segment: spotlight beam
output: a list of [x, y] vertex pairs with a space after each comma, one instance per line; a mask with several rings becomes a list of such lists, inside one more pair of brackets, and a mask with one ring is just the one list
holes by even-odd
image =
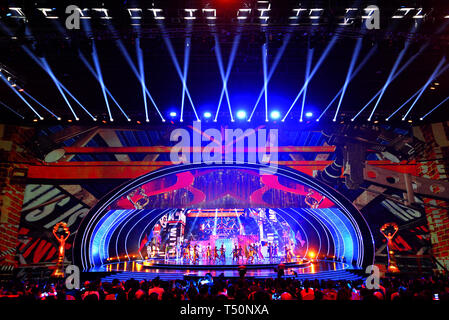
[[[268, 75], [266, 83], [268, 85], [269, 81], [270, 83], [271, 78], [275, 71], [282, 57], [287, 45], [289, 42], [291, 37], [291, 33], [286, 33], [288, 34], [284, 37], [282, 45], [279, 49], [274, 59], [273, 63], [269, 69]], [[265, 82], [264, 85], [258, 96], [258, 97], [248, 120], [249, 121], [251, 121], [253, 115], [265, 91]]]
[[92, 41], [92, 56], [94, 63], [94, 64], [98, 78], [97, 79], [100, 85], [105, 102], [107, 109], [110, 121], [113, 121], [113, 119], [106, 92], [102, 74], [100, 65], [96, 48], [95, 41]]
[[[233, 41], [233, 43], [230, 56], [228, 62], [226, 71], [225, 76], [223, 81], [223, 85], [219, 100], [219, 101], [214, 121], [215, 122], [217, 121], [218, 115], [223, 98], [225, 93], [228, 94], [227, 85], [228, 80], [233, 66], [236, 54], [239, 44], [241, 36], [240, 34], [237, 34]], [[230, 112], [231, 116], [231, 120], [234, 121], [232, 113], [230, 104], [228, 98], [228, 105]]]
[[345, 81], [345, 82], [341, 91], [340, 99], [339, 100], [336, 111], [334, 116], [333, 121], [336, 121], [340, 108], [348, 86], [353, 77], [352, 76], [354, 67], [359, 55], [362, 46], [363, 38], [359, 38], [356, 43], [351, 60], [350, 64]]
[[449, 100], [449, 96], [446, 98], [440, 103], [432, 109], [427, 113], [420, 118], [420, 120], [423, 120], [432, 113]]
[[[184, 57], [183, 74], [186, 80], [187, 80], [188, 71], [190, 55], [191, 41], [191, 36], [189, 32], [189, 34], [185, 40]], [[183, 122], [183, 116], [185, 100], [186, 92], [186, 87], [185, 82], [183, 82], [182, 95], [181, 104], [181, 108], [180, 121]], [[189, 24], [189, 30], [191, 25], [192, 24]]]
[[[58, 85], [76, 102], [93, 120], [97, 120], [81, 103], [64, 85], [60, 82], [58, 80]], [[79, 118], [75, 119], [78, 120], [79, 120]]]
[[43, 119], [43, 118], [29, 103], [14, 87], [12, 87], [10, 83], [1, 75], [0, 76], [0, 77], [5, 84], [23, 101], [42, 121]]
[[[368, 61], [375, 52], [377, 49], [377, 44], [375, 47], [371, 48], [371, 49], [351, 75], [350, 80], [348, 81], [352, 81], [363, 68]], [[319, 121], [331, 106], [341, 94], [343, 91], [343, 86], [340, 90], [334, 97], [325, 109], [317, 119], [316, 121]]]
[[[119, 38], [117, 41], [116, 39], [116, 44], [125, 59], [136, 77], [141, 83], [141, 76], [138, 71], [135, 65], [123, 44], [121, 40]], [[160, 111], [155, 101], [146, 86], [145, 87], [145, 92], [148, 97], [151, 101], [157, 112], [161, 118], [164, 123], [166, 121], [165, 120]], [[114, 31], [111, 26], [110, 28], [114, 33]]]
[[303, 120], [303, 118], [305, 103], [307, 90], [309, 81], [308, 80], [310, 76], [310, 71], [313, 58], [314, 50], [315, 49], [308, 49], [308, 53], [307, 58], [305, 76], [305, 84], [304, 91], [302, 97], [303, 97], [302, 102], [300, 118], [300, 122], [304, 121]]
[[95, 118], [73, 95], [56, 77], [47, 62], [45, 58], [38, 59], [26, 46], [22, 46], [23, 50], [49, 75], [55, 84], [58, 90], [61, 94], [65, 101], [69, 107], [76, 120], [79, 120], [79, 118], [76, 114], [66, 96], [64, 93], [64, 91], [74, 100], [78, 103], [81, 107], [91, 118], [95, 120]]
[[385, 83], [381, 90], [381, 91], [373, 108], [368, 119], [368, 121], [372, 121], [371, 120], [387, 88], [390, 84], [395, 73], [399, 65], [408, 49], [410, 42], [406, 40], [406, 43], [404, 47], [401, 51], [395, 62], [393, 67], [391, 70], [386, 82]]
[[[227, 88], [227, 81], [223, 63], [219, 41], [217, 34], [214, 34], [215, 46], [215, 53], [218, 65], [221, 78], [222, 78], [224, 95], [225, 95], [228, 104], [228, 108], [230, 113], [231, 119], [231, 121], [234, 121], [229, 95]], [[215, 121], [216, 121], [220, 107], [223, 95], [220, 96], [220, 101], [218, 106], [216, 116], [214, 120]]]
[[27, 92], [28, 91], [23, 90], [22, 92], [28, 97], [43, 108], [53, 116], [58, 119], [60, 119], [60, 117], [55, 114], [50, 110], [47, 108], [41, 103]]
[[138, 63], [139, 73], [139, 78], [141, 85], [142, 91], [142, 95], [144, 102], [144, 106], [145, 112], [146, 122], [149, 122], [149, 116], [148, 109], [147, 96], [145, 92], [146, 85], [144, 68], [143, 55], [140, 45], [140, 38], [137, 38], [135, 44]]
[[186, 80], [182, 72], [178, 61], [173, 47], [171, 42], [165, 29], [162, 23], [159, 23], [159, 27], [161, 28], [162, 33], [164, 42], [169, 52], [172, 61], [174, 65], [180, 79], [182, 83], [185, 88], [185, 92], [190, 102], [195, 115], [197, 119], [197, 121], [200, 121], [200, 118], [199, 118], [194, 104], [188, 88], [186, 82]]
[[321, 66], [324, 61], [327, 57], [329, 53], [336, 43], [337, 41], [337, 37], [338, 36], [334, 35], [327, 47], [312, 70], [309, 77], [306, 81], [297, 95], [294, 100], [287, 112], [282, 120], [283, 123], [299, 98], [303, 93], [308, 84], [318, 70]]
[[50, 77], [66, 103], [76, 120], [80, 119], [79, 118], [75, 112], [60, 85], [59, 81], [56, 77], [51, 69], [46, 62], [44, 58], [39, 59], [24, 45], [22, 45], [22, 49], [44, 70]]
[[21, 115], [21, 114], [17, 112], [13, 109], [1, 101], [0, 100], [0, 105], [1, 105], [18, 116], [23, 119], [25, 119], [25, 117]]
[[265, 107], [266, 122], [268, 122], [268, 99], [267, 84], [268, 86], [267, 79], [267, 62], [268, 52], [267, 43], [264, 43], [263, 47], [262, 45], [262, 55], [263, 67], [264, 83], [264, 87]]
[[[422, 54], [425, 49], [429, 46], [429, 43], [427, 43], [422, 46], [418, 52], [408, 59], [406, 63], [394, 74], [391, 80], [391, 82], [395, 80], [415, 59]], [[380, 89], [368, 102], [350, 121], [354, 121], [371, 103], [375, 99], [380, 95], [381, 91]]]
[[[98, 75], [82, 53], [80, 52], [79, 51], [79, 56], [82, 61], [87, 68], [91, 73], [97, 80], [98, 82]], [[108, 95], [113, 101], [117, 106], [124, 116], [129, 120], [131, 119], [128, 116], [117, 101], [106, 86], [105, 85], [105, 90]]]
[[[416, 92], [406, 101], [398, 108], [387, 118], [386, 117], [386, 121], [388, 121], [397, 113], [414, 98], [423, 90], [428, 86], [426, 85], [424, 85]], [[444, 68], [443, 70], [441, 70], [436, 74], [435, 78], [439, 77], [442, 73], [446, 71]]]
[[446, 61], [446, 57], [443, 57], [429, 78], [426, 83], [420, 91], [418, 95], [406, 113], [402, 118], [402, 120], [405, 120], [409, 114], [423, 94], [425, 90], [436, 77], [436, 74], [445, 72], [449, 67], [449, 64], [447, 65], [442, 69], [441, 69], [443, 65]]

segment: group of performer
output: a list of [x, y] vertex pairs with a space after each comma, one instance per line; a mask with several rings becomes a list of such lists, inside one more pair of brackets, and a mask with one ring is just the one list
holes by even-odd
[[[181, 255], [181, 259], [183, 263], [187, 262], [195, 264], [199, 263], [200, 259], [205, 259], [209, 263], [225, 263], [226, 259], [226, 249], [223, 243], [219, 249], [217, 246], [211, 247], [209, 244], [204, 250], [199, 244], [192, 245], [188, 242], [186, 245], [179, 247]], [[179, 258], [178, 251], [175, 257]]]
[[[187, 242], [177, 245], [173, 248], [167, 245], [161, 250], [157, 245], [153, 244], [147, 246], [147, 258], [153, 258], [163, 256], [166, 261], [175, 255], [176, 260], [186, 264], [197, 264], [201, 261], [211, 264], [226, 264], [226, 247], [222, 243], [220, 247], [210, 245], [204, 246], [197, 244], [192, 244]], [[250, 243], [245, 246], [235, 244], [231, 252], [232, 262], [241, 263], [246, 263], [250, 264], [263, 262], [266, 258], [262, 252], [262, 243]], [[294, 256], [291, 247], [285, 244], [284, 252], [280, 251], [277, 243], [267, 243], [266, 254], [270, 263], [282, 261], [287, 262], [291, 262]]]

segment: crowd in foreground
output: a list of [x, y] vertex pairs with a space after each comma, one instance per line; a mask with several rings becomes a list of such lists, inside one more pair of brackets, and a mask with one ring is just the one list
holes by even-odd
[[91, 281], [85, 281], [79, 289], [68, 290], [62, 281], [42, 283], [30, 281], [2, 283], [0, 289], [0, 299], [12, 299], [25, 301], [48, 300], [62, 300], [97, 301], [109, 300], [126, 301], [133, 300], [150, 301], [154, 300], [171, 301], [226, 301], [230, 300], [241, 301], [300, 300], [340, 300], [397, 301], [434, 300], [449, 301], [449, 276], [437, 276], [408, 280], [402, 280], [398, 278], [381, 279], [378, 289], [370, 289], [366, 288], [364, 281], [328, 281], [309, 280], [301, 281], [293, 278], [259, 279], [242, 278], [234, 279], [226, 279], [222, 276], [214, 278], [209, 274], [201, 280], [182, 280], [162, 281], [157, 278], [150, 281], [138, 281], [131, 279], [124, 281], [115, 280], [111, 282]]

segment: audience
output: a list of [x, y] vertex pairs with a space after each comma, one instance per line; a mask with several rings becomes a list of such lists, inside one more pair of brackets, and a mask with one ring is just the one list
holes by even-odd
[[112, 283], [97, 281], [86, 281], [79, 290], [70, 290], [66, 289], [63, 281], [48, 282], [27, 281], [23, 282], [13, 281], [0, 283], [0, 300], [11, 299], [26, 301], [41, 300], [75, 300], [92, 301], [115, 300], [119, 301], [132, 300], [144, 300], [179, 301], [183, 300], [198, 301], [255, 301], [264, 302], [272, 300], [336, 300], [340, 301], [357, 300], [374, 301], [378, 300], [395, 301], [436, 300], [449, 301], [449, 277], [441, 275], [410, 280], [395, 278], [383, 278], [378, 289], [366, 289], [364, 281], [330, 281], [307, 280], [303, 281], [292, 278], [281, 278], [273, 279], [231, 278], [227, 279], [220, 275], [214, 279], [209, 275], [201, 280], [180, 280], [162, 281], [158, 278], [150, 281], [139, 281], [132, 279], [122, 282], [116, 279]]

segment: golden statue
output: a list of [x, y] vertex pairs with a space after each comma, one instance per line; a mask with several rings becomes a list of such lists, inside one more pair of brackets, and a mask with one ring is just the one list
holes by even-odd
[[383, 225], [380, 230], [387, 240], [387, 246], [388, 262], [387, 271], [393, 273], [398, 273], [399, 271], [392, 248], [392, 244], [393, 244], [392, 240], [395, 235], [399, 229], [397, 224], [393, 222], [391, 222]]
[[[59, 222], [54, 226], [53, 230], [53, 234], [56, 238], [59, 243], [58, 258], [55, 271], [53, 272], [51, 276], [57, 278], [64, 278], [64, 265], [65, 245], [66, 241], [70, 234], [69, 228], [65, 222]], [[60, 232], [60, 229], [62, 229], [62, 232]]]

